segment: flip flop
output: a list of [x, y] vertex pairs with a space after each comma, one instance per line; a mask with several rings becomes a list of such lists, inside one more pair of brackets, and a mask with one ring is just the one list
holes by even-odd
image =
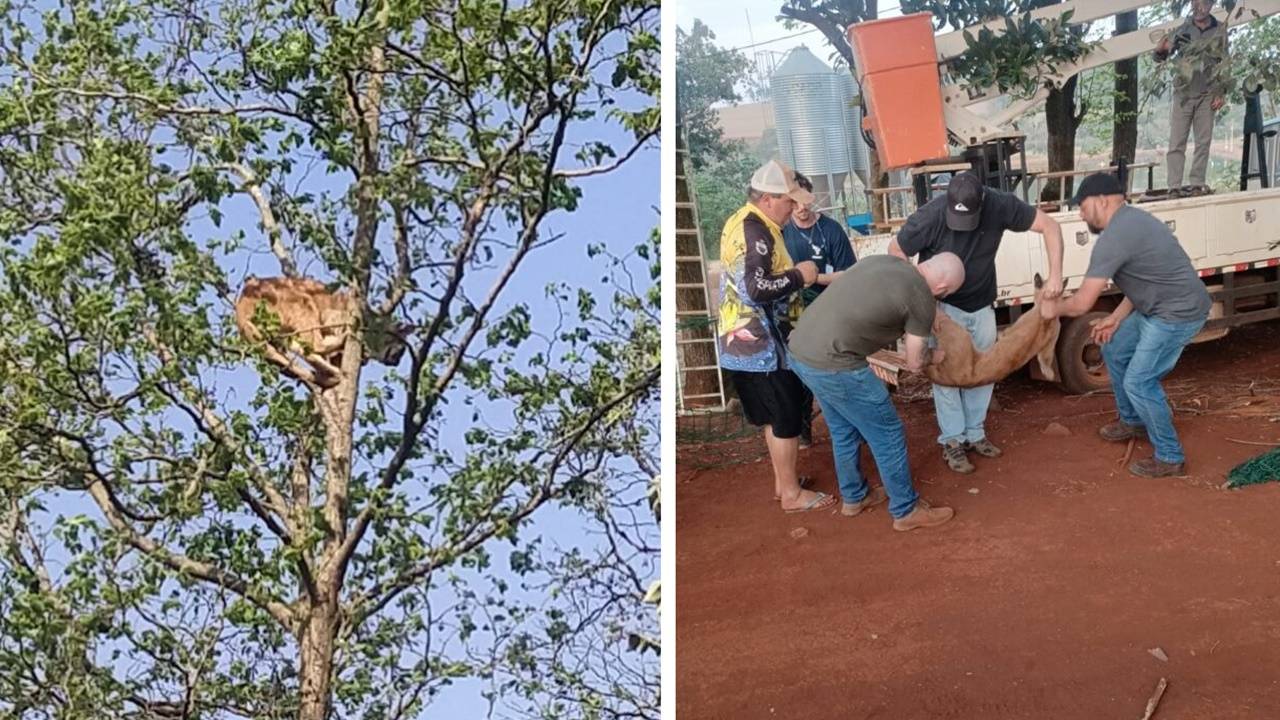
[[825, 509], [834, 505], [834, 497], [824, 492], [817, 492], [815, 499], [803, 508], [784, 510], [786, 514], [796, 514], [816, 510]]
[[[798, 483], [801, 489], [810, 489], [813, 483], [813, 478], [808, 476], [800, 476], [798, 479]], [[774, 501], [780, 502], [782, 497], [776, 494], [775, 493]]]

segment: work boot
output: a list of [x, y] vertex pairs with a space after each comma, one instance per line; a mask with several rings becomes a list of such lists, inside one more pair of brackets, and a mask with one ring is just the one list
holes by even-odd
[[908, 531], [919, 528], [935, 527], [949, 521], [954, 515], [954, 510], [948, 507], [931, 507], [925, 500], [919, 500], [913, 510], [908, 514], [893, 521], [893, 528], [897, 531]]
[[848, 517], [852, 517], [858, 515], [863, 511], [885, 502], [887, 499], [887, 494], [883, 486], [873, 486], [863, 499], [855, 503], [842, 502], [841, 515]]
[[1133, 426], [1123, 422], [1124, 421], [1117, 420], [1101, 427], [1098, 434], [1104, 439], [1113, 442], [1119, 442], [1126, 441], [1134, 437], [1147, 438], [1147, 433], [1145, 427], [1141, 426]]
[[984, 437], [983, 439], [973, 443], [965, 442], [965, 449], [974, 451], [983, 456], [989, 458], [997, 458], [1003, 455], [1003, 451]]
[[1149, 478], [1185, 476], [1185, 463], [1166, 463], [1153, 457], [1145, 459], [1137, 460], [1130, 464], [1129, 471], [1136, 476]]
[[951, 470], [963, 474], [967, 474], [971, 473], [976, 469], [968, 459], [965, 452], [966, 448], [960, 441], [953, 440], [948, 442], [943, 449], [943, 456]]

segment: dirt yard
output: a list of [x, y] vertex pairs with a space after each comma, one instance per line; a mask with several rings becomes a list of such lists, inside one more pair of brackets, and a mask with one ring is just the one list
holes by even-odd
[[[1280, 718], [1280, 482], [1222, 491], [1228, 469], [1268, 448], [1235, 441], [1280, 443], [1280, 344], [1280, 321], [1237, 329], [1223, 340], [1190, 347], [1167, 383], [1188, 457], [1188, 478], [1149, 480], [1132, 477], [1119, 462], [1127, 447], [1098, 439], [1095, 429], [1114, 417], [1111, 396], [1068, 397], [1052, 386], [1018, 376], [999, 386], [986, 429], [1006, 454], [999, 460], [974, 459], [978, 472], [965, 477], [947, 471], [935, 441], [937, 429], [926, 387], [908, 383], [896, 401], [908, 428], [913, 473], [923, 498], [956, 508], [956, 519], [938, 529], [896, 533], [883, 506], [853, 519], [830, 512], [784, 515], [772, 501], [771, 475], [762, 441], [756, 435], [714, 445], [680, 446], [677, 477], [677, 707], [680, 718], [978, 719], [1139, 720], [1160, 677], [1169, 681], [1154, 720]], [[829, 439], [819, 421], [815, 446], [801, 453], [801, 470], [827, 492], [836, 491]], [[1066, 437], [1043, 434], [1052, 422], [1066, 427]], [[1133, 456], [1150, 456], [1150, 444], [1138, 441]]]

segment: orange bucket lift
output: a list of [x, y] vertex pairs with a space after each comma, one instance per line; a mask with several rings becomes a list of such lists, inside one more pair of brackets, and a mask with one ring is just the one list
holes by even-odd
[[867, 108], [864, 128], [870, 132], [882, 167], [886, 169], [902, 168], [949, 156], [931, 13], [916, 13], [908, 15], [854, 24], [848, 28], [847, 35], [854, 52], [856, 73]]

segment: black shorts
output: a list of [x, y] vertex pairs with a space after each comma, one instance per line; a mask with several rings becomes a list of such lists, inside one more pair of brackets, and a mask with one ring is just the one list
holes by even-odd
[[813, 394], [790, 369], [770, 372], [752, 372], [730, 371], [728, 373], [741, 401], [747, 421], [757, 426], [771, 425], [774, 436], [780, 439], [797, 438], [811, 413]]

